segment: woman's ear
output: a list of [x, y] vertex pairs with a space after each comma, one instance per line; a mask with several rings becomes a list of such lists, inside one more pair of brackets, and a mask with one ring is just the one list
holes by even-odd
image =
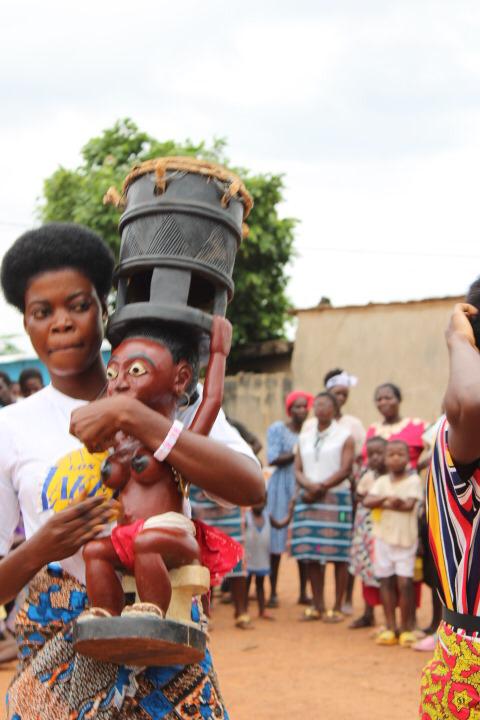
[[193, 372], [190, 364], [185, 361], [181, 360], [177, 365], [175, 377], [174, 382], [174, 393], [179, 397], [186, 392], [193, 379]]

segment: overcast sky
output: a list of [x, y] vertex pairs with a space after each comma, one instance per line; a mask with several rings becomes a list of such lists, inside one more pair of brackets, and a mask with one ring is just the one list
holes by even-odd
[[[159, 138], [209, 140], [216, 136], [226, 137], [231, 162], [260, 172], [284, 172], [286, 188], [282, 214], [300, 219], [296, 232], [296, 259], [290, 268], [289, 296], [297, 307], [313, 306], [325, 295], [336, 305], [460, 294], [480, 271], [479, 217], [480, 167], [480, 3], [466, 0], [320, 0], [228, 2], [183, 0], [179, 2], [66, 2], [17, 0], [3, 6], [0, 36], [1, 137], [0, 255], [22, 231], [35, 223], [34, 209], [45, 178], [59, 166], [76, 167], [82, 144], [122, 117], [131, 117], [141, 128]], [[0, 335], [21, 328], [19, 317], [1, 304]]]

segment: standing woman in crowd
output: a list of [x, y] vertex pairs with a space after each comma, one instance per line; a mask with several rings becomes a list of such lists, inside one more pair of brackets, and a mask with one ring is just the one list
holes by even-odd
[[[165, 718], [167, 713], [180, 718], [201, 717], [207, 720], [227, 718], [209, 652], [200, 665], [136, 668], [98, 662], [75, 654], [71, 641], [72, 623], [87, 605], [82, 547], [109, 525], [113, 507], [101, 497], [80, 498], [59, 512], [42, 511], [42, 497], [50, 490], [51, 469], [60, 457], [74, 456], [82, 447], [85, 434], [94, 433], [100, 440], [99, 451], [119, 430], [137, 438], [154, 451], [168, 434], [171, 422], [125, 393], [97, 400], [106, 389], [106, 373], [100, 351], [114, 259], [100, 238], [84, 227], [55, 222], [21, 236], [3, 258], [1, 280], [6, 299], [23, 313], [25, 327], [34, 348], [49, 373], [52, 383], [27, 399], [0, 411], [0, 556], [0, 604], [10, 601], [29, 583], [29, 596], [17, 619], [20, 664], [8, 694], [8, 717], [17, 720], [69, 720], [94, 716], [98, 720], [124, 720], [147, 715], [153, 720]], [[184, 429], [168, 460], [182, 476], [229, 502], [248, 505], [260, 502], [264, 496], [264, 482], [256, 461], [236, 432], [233, 440], [222, 412], [211, 431], [218, 443]], [[26, 541], [9, 553], [20, 510], [25, 524]]]
[[[277, 421], [269, 427], [267, 435], [267, 454], [268, 464], [276, 467], [269, 481], [268, 489], [267, 512], [277, 521], [281, 521], [288, 513], [290, 503], [294, 495], [295, 491], [294, 449], [298, 441], [298, 437], [313, 402], [313, 395], [300, 391], [294, 391], [288, 395], [285, 402], [286, 412], [289, 418], [287, 422]], [[269, 607], [278, 607], [277, 587], [278, 574], [281, 557], [286, 548], [288, 528], [279, 529], [271, 528], [271, 592]], [[307, 574], [305, 563], [298, 561], [300, 584], [299, 604], [308, 604], [306, 593]]]
[[[402, 417], [400, 411], [402, 396], [400, 388], [395, 384], [388, 382], [380, 385], [376, 388], [374, 396], [376, 406], [383, 419], [370, 425], [367, 430], [367, 439], [374, 437], [382, 437], [386, 440], [402, 440], [409, 447], [410, 464], [411, 468], [418, 471], [426, 467], [427, 461], [423, 459], [419, 461], [421, 455], [425, 448], [423, 435], [428, 426], [425, 421], [408, 417]], [[367, 464], [366, 444], [362, 451], [363, 465]]]
[[[349, 432], [336, 421], [338, 406], [335, 396], [327, 392], [321, 392], [314, 400], [314, 413], [317, 421], [316, 426], [300, 434], [295, 463], [296, 478], [301, 490], [295, 505], [291, 544], [292, 556], [299, 560], [308, 561], [308, 572], [313, 594], [313, 606], [305, 609], [304, 620], [317, 620], [323, 617], [326, 622], [338, 622], [344, 619], [341, 608], [346, 588], [352, 525], [352, 502], [349, 479], [354, 458], [354, 441]], [[335, 606], [325, 614], [324, 593], [324, 577], [325, 565], [328, 561], [335, 564]]]
[[358, 378], [339, 368], [328, 371], [324, 378], [324, 383], [325, 389], [335, 396], [339, 407], [338, 414], [336, 418], [340, 425], [347, 429], [353, 438], [355, 445], [355, 459], [359, 458], [366, 438], [366, 431], [360, 419], [352, 415], [342, 412], [342, 409], [345, 405], [349, 397], [350, 389], [356, 386], [358, 382]]

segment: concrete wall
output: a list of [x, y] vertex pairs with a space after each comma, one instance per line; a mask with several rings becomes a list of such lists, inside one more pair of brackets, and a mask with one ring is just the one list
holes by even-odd
[[277, 420], [285, 418], [284, 399], [292, 387], [291, 373], [271, 373], [265, 374], [241, 372], [233, 376], [227, 376], [225, 380], [225, 390], [223, 407], [228, 416], [243, 423], [247, 428], [259, 438], [263, 445], [261, 457], [265, 461], [266, 439], [266, 432], [270, 424]]
[[318, 308], [298, 312], [298, 326], [292, 362], [293, 387], [315, 393], [322, 389], [324, 373], [335, 367], [341, 367], [359, 377], [359, 384], [351, 392], [346, 411], [359, 417], [367, 424], [377, 419], [378, 415], [372, 399], [375, 387], [382, 382], [392, 381], [401, 387], [404, 398], [401, 410], [402, 414], [433, 420], [440, 414], [440, 408], [447, 381], [447, 355], [444, 333], [453, 305], [461, 298], [446, 298], [404, 303], [378, 304], [356, 307], [332, 308]]

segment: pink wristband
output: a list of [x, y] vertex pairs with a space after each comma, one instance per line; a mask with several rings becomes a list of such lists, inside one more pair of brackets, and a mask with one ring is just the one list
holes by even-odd
[[164, 461], [175, 445], [184, 427], [183, 423], [179, 420], [175, 420], [165, 438], [154, 454], [155, 459], [160, 462]]

